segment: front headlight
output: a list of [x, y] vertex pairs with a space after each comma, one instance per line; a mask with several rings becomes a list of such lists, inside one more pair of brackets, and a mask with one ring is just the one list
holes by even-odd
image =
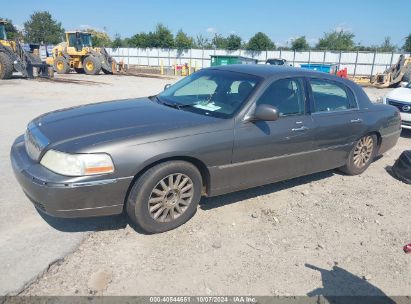
[[40, 162], [43, 166], [56, 173], [68, 176], [75, 176], [94, 175], [114, 172], [114, 166], [111, 157], [107, 154], [102, 153], [96, 154], [70, 154], [61, 152], [54, 150], [49, 150], [42, 158]]

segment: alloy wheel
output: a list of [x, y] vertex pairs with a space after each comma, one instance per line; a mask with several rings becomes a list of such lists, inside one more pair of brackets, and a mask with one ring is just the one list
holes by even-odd
[[187, 175], [180, 173], [176, 173], [167, 176], [160, 181], [153, 189], [148, 200], [148, 208], [150, 216], [157, 222], [170, 222], [180, 217], [185, 212], [192, 201], [194, 194], [194, 189], [192, 180]]
[[373, 154], [374, 144], [373, 138], [370, 136], [366, 136], [361, 139], [358, 142], [355, 148], [353, 155], [353, 161], [355, 166], [359, 168], [361, 168], [365, 166], [370, 160]]

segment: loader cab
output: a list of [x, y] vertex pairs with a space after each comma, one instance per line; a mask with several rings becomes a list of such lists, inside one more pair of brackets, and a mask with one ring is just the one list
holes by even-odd
[[0, 22], [0, 40], [7, 40], [7, 37], [5, 28], [5, 24], [4, 22]]
[[82, 51], [84, 47], [92, 47], [91, 37], [91, 33], [81, 32], [68, 32], [67, 34], [67, 38], [68, 46], [70, 47], [74, 47], [78, 53]]

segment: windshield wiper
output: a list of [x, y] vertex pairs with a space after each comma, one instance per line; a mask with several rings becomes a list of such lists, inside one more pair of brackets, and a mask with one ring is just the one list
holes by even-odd
[[159, 103], [164, 105], [170, 107], [180, 110], [183, 108], [190, 107], [192, 107], [196, 105], [198, 103], [185, 104], [175, 103], [171, 103], [163, 101], [161, 101], [156, 95], [156, 98]]

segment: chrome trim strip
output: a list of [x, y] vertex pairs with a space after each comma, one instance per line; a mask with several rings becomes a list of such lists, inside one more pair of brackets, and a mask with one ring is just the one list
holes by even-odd
[[55, 210], [58, 212], [69, 212], [78, 211], [95, 210], [107, 208], [112, 208], [116, 207], [123, 206], [123, 204], [116, 204], [118, 205], [103, 206], [91, 208], [74, 209], [65, 209]]
[[84, 182], [72, 182], [68, 183], [60, 182], [51, 182], [42, 180], [31, 175], [25, 170], [22, 170], [21, 173], [26, 176], [26, 178], [30, 179], [32, 182], [42, 186], [54, 188], [71, 188], [82, 187], [97, 186], [117, 183], [119, 181], [126, 179], [131, 179], [135, 178], [133, 177], [134, 176], [109, 179], [100, 180]]
[[313, 153], [322, 151], [331, 150], [338, 148], [349, 146], [354, 144], [354, 142], [350, 142], [350, 143], [342, 145], [338, 145], [327, 148], [313, 150], [291, 154], [287, 154], [279, 156], [272, 157], [266, 158], [258, 159], [247, 161], [234, 163], [225, 165], [217, 166], [216, 167], [220, 169], [225, 169], [227, 168], [250, 164], [262, 162], [274, 160], [288, 157], [292, 157], [297, 156]]

